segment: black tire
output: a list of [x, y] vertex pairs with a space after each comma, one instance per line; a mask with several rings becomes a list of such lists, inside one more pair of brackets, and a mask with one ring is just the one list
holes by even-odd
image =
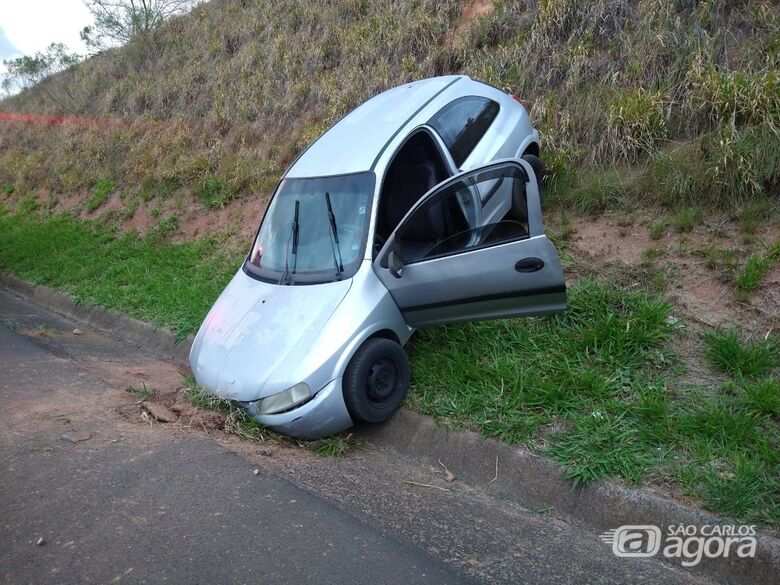
[[530, 164], [534, 172], [540, 194], [541, 195], [543, 184], [546, 177], [546, 170], [543, 161], [538, 157], [532, 154], [527, 153], [522, 156], [522, 159]]
[[399, 344], [391, 340], [382, 338], [371, 338], [364, 343], [352, 358], [346, 369], [343, 380], [343, 392], [346, 405], [353, 419], [370, 423], [379, 423], [387, 420], [396, 412], [407, 393], [410, 379], [410, 369], [408, 359], [404, 350]]
[[[512, 206], [510, 211], [510, 215], [517, 220], [523, 223], [527, 222], [528, 218], [527, 211], [527, 200], [525, 188], [525, 184], [519, 181], [514, 182], [512, 197]], [[541, 159], [535, 155], [526, 153], [521, 158], [530, 164], [534, 173], [541, 201], [542, 191], [542, 186], [546, 171], [543, 163]]]

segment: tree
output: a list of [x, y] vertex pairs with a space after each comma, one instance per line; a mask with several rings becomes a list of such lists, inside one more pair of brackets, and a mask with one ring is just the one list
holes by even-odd
[[[52, 43], [42, 52], [37, 52], [31, 56], [24, 56], [2, 62], [8, 70], [2, 82], [2, 87], [5, 92], [10, 93], [21, 91], [38, 84], [51, 75], [69, 68], [81, 61], [81, 56], [75, 53], [70, 53], [64, 43]], [[61, 106], [67, 108], [65, 101], [74, 99], [67, 85], [63, 87], [65, 95], [57, 96], [46, 87], [42, 86], [43, 91], [56, 103]]]
[[132, 39], [140, 36], [148, 39], [151, 32], [162, 22], [171, 16], [189, 11], [199, 0], [85, 0], [85, 4], [94, 19], [94, 24], [83, 29], [80, 34], [81, 38], [87, 46], [97, 51], [113, 46], [125, 44]]

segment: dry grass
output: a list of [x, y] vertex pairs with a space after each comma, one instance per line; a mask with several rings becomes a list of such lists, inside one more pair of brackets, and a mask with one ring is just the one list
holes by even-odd
[[678, 2], [674, 0], [599, 0], [582, 5], [574, 0], [496, 1], [492, 10], [463, 22], [464, 0], [412, 1], [349, 0], [344, 2], [213, 0], [159, 28], [150, 44], [132, 43], [122, 49], [107, 51], [2, 104], [3, 110], [93, 117], [95, 122], [51, 126], [4, 121], [0, 140], [0, 185], [12, 187], [19, 196], [40, 188], [61, 192], [93, 188], [99, 180], [114, 180], [121, 189], [163, 184], [187, 188], [213, 207], [250, 193], [268, 193], [279, 173], [306, 144], [357, 103], [393, 85], [436, 74], [465, 73], [523, 97], [543, 135], [547, 159], [561, 189], [576, 189], [590, 196], [589, 175], [597, 165], [648, 160], [645, 174], [633, 173], [628, 185], [618, 193], [586, 202], [583, 207], [614, 207], [621, 195], [673, 206], [677, 203], [725, 206], [768, 194], [776, 197], [780, 173], [778, 68], [780, 64], [780, 17], [776, 5], [765, 0]]

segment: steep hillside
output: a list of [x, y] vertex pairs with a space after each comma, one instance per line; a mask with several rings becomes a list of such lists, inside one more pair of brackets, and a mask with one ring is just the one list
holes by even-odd
[[[459, 72], [487, 81], [523, 98], [542, 133], [553, 194], [586, 211], [633, 205], [638, 200], [669, 205], [729, 206], [766, 193], [777, 201], [780, 154], [777, 130], [780, 117], [780, 12], [776, 3], [763, 0], [600, 0], [584, 3], [575, 0], [507, 1], [472, 0], [328, 1], [213, 0], [162, 26], [149, 45], [138, 42], [99, 55], [0, 105], [0, 112], [67, 116], [59, 119], [6, 116], [0, 120], [0, 185], [17, 196], [36, 190], [57, 194], [77, 192], [86, 206], [89, 191], [118, 189], [124, 216], [131, 217], [140, 203], [167, 199], [173, 192], [189, 201], [191, 192], [208, 207], [218, 207], [233, 198], [267, 196], [283, 167], [328, 125], [366, 98], [392, 85], [427, 76]], [[89, 207], [103, 204], [99, 196]]]

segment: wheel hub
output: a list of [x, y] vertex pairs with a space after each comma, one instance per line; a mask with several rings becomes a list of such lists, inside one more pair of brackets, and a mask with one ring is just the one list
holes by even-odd
[[374, 364], [370, 368], [366, 383], [368, 397], [373, 402], [384, 402], [393, 392], [397, 382], [397, 372], [395, 367], [391, 360], [384, 358], [379, 360]]

